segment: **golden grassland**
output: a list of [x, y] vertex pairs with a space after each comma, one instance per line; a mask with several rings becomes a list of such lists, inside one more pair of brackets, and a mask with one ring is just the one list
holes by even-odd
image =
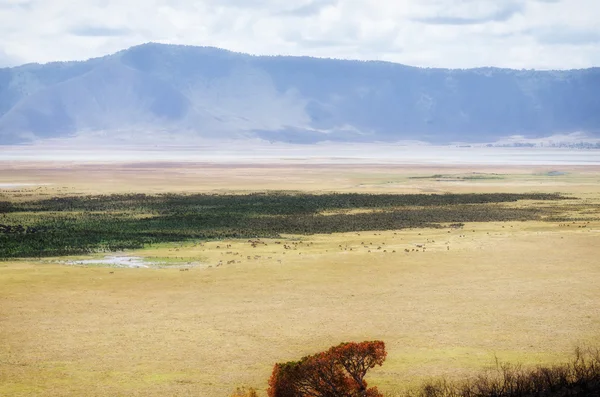
[[[391, 395], [430, 376], [458, 377], [476, 372], [498, 360], [528, 364], [557, 362], [569, 359], [575, 346], [600, 345], [600, 214], [593, 208], [600, 200], [600, 170], [590, 167], [561, 167], [568, 175], [546, 176], [551, 169], [518, 167], [469, 169], [454, 167], [388, 169], [382, 166], [254, 167], [126, 165], [61, 166], [57, 169], [2, 165], [0, 183], [34, 182], [54, 185], [0, 191], [9, 200], [77, 193], [120, 192], [284, 190], [402, 192], [549, 191], [574, 195], [588, 204], [584, 212], [563, 202], [565, 213], [587, 218], [574, 223], [522, 222], [466, 224], [463, 229], [419, 229], [306, 236], [287, 236], [252, 246], [247, 240], [239, 240], [167, 244], [125, 253], [179, 265], [160, 268], [134, 269], [62, 265], [53, 260], [0, 262], [0, 396], [226, 396], [241, 385], [256, 387], [263, 396], [273, 363], [300, 358], [344, 341], [385, 340], [389, 354], [384, 366], [373, 371], [369, 380]], [[457, 176], [471, 176], [473, 171], [500, 174], [503, 179], [458, 180]], [[454, 176], [450, 178], [413, 178], [440, 174]]]
[[[579, 192], [596, 192], [600, 179], [600, 166], [491, 166], [487, 165], [471, 166], [448, 166], [360, 164], [242, 164], [232, 165], [205, 163], [122, 163], [97, 164], [0, 162], [0, 183], [31, 183], [44, 185], [16, 189], [22, 191], [20, 197], [82, 194], [142, 192], [146, 193], [243, 192], [274, 190], [294, 190], [310, 192], [426, 193], [517, 192], [529, 191], [552, 192], [558, 191]], [[551, 176], [547, 174], [558, 169], [563, 174]], [[426, 178], [441, 174], [446, 178]], [[482, 179], [459, 179], [477, 177]]]

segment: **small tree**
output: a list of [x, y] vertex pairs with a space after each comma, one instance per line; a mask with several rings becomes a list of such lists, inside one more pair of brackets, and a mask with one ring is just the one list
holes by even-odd
[[384, 342], [378, 341], [371, 342], [352, 343], [343, 343], [324, 352], [302, 358], [300, 361], [284, 363], [275, 365], [269, 382], [268, 397], [380, 397], [381, 395], [376, 388], [367, 388], [367, 383], [364, 378], [368, 370], [378, 365], [382, 365], [386, 355]]
[[367, 396], [367, 384], [364, 378], [368, 370], [377, 366], [381, 366], [387, 355], [384, 342], [380, 341], [372, 341], [374, 342], [350, 343], [343, 343], [330, 349], [329, 352], [355, 382], [358, 390], [359, 396]]

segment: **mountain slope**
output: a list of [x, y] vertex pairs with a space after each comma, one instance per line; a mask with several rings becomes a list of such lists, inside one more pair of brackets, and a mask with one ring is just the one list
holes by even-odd
[[600, 136], [600, 68], [566, 71], [522, 71], [488, 68], [466, 70], [422, 69], [391, 63], [320, 59], [304, 57], [257, 57], [213, 48], [146, 44], [105, 57], [79, 62], [30, 65], [0, 70], [0, 143], [19, 143], [41, 138], [65, 136], [88, 131], [183, 131], [208, 138], [235, 137], [258, 137], [274, 141], [313, 142], [328, 140], [351, 141], [395, 141], [411, 139], [440, 143], [455, 141], [476, 142], [493, 141], [509, 135], [521, 135], [531, 138], [581, 131]]

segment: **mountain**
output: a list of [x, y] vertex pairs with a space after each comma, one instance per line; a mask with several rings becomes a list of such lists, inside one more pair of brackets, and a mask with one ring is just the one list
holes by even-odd
[[160, 132], [191, 134], [206, 138], [258, 138], [274, 141], [309, 143], [322, 141], [391, 142], [405, 140], [416, 140], [434, 143], [463, 142], [491, 142], [508, 136], [519, 135], [528, 139], [577, 132], [600, 137], [600, 68], [563, 71], [543, 71], [484, 68], [462, 70], [417, 68], [393, 63], [277, 56], [273, 57], [242, 54], [215, 48], [155, 44], [151, 43], [130, 48], [112, 55], [80, 62], [36, 64], [0, 69], [0, 144], [11, 144], [99, 131], [128, 134], [133, 137]]

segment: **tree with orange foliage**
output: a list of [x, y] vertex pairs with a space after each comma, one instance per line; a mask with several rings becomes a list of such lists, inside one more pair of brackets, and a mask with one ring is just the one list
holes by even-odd
[[324, 352], [302, 358], [300, 361], [276, 364], [269, 382], [268, 397], [382, 397], [376, 388], [367, 388], [367, 383], [364, 378], [368, 370], [378, 365], [381, 366], [387, 355], [383, 341], [367, 341], [360, 343], [343, 343]]
[[364, 378], [368, 370], [377, 366], [381, 366], [387, 355], [385, 349], [385, 345], [383, 341], [371, 341], [373, 342], [351, 343], [343, 343], [330, 349], [328, 353], [340, 364], [356, 384], [359, 396], [367, 396], [367, 384]]

